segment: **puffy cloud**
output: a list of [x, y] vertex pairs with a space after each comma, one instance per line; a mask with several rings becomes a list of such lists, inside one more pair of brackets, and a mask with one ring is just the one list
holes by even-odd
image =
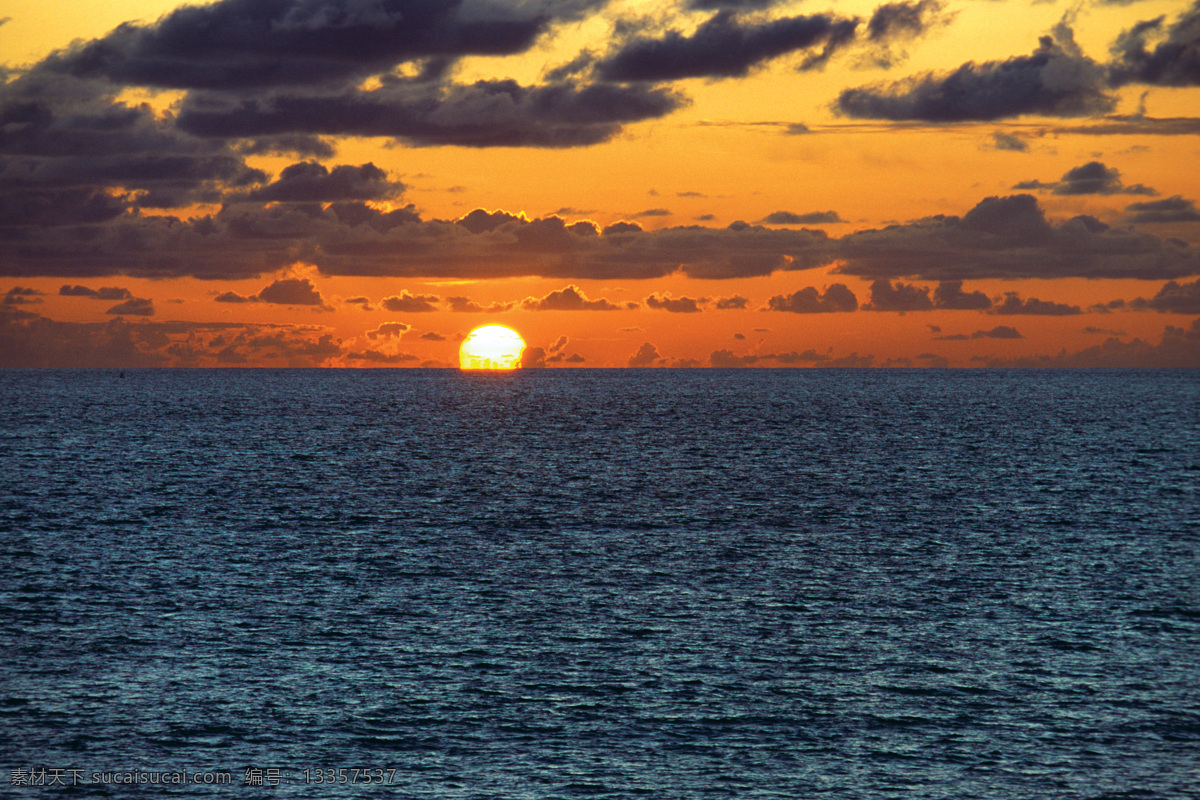
[[547, 354], [545, 349], [539, 346], [526, 347], [521, 354], [520, 367], [527, 369], [538, 369], [546, 367], [547, 359]]
[[521, 304], [523, 309], [538, 311], [603, 311], [620, 310], [624, 307], [602, 298], [589, 299], [583, 291], [573, 283], [560, 290], [554, 291], [541, 298], [527, 297]]
[[766, 61], [791, 53], [809, 50], [803, 69], [823, 64], [833, 53], [853, 40], [858, 20], [827, 15], [795, 16], [760, 22], [747, 21], [733, 10], [725, 10], [715, 13], [689, 36], [672, 29], [658, 39], [638, 36], [622, 42], [616, 50], [595, 65], [602, 80], [626, 82], [630, 81], [659, 82], [701, 77], [714, 78], [742, 77]]
[[1154, 297], [1148, 300], [1139, 298], [1131, 303], [1132, 307], [1142, 309], [1151, 309], [1162, 312], [1200, 315], [1200, 280], [1189, 283], [1180, 284], [1174, 281], [1167, 282]]
[[1121, 34], [1113, 45], [1114, 60], [1110, 67], [1110, 81], [1117, 86], [1133, 83], [1180, 87], [1200, 85], [1200, 2], [1196, 2], [1169, 27], [1164, 27], [1165, 17], [1141, 22]]
[[249, 192], [246, 196], [247, 200], [257, 202], [303, 202], [307, 203], [358, 200], [378, 200], [394, 197], [404, 190], [404, 184], [389, 181], [387, 173], [370, 162], [361, 166], [339, 165], [331, 171], [323, 165], [313, 162], [300, 162], [284, 168], [278, 180]]
[[628, 366], [633, 367], [649, 367], [657, 365], [663, 360], [656, 348], [653, 344], [646, 342], [641, 345], [637, 352], [632, 355], [628, 361]]
[[835, 249], [845, 262], [836, 271], [846, 274], [889, 279], [904, 277], [948, 281], [976, 278], [1056, 278], [1065, 277], [1171, 279], [1200, 274], [1200, 250], [1181, 241], [1159, 238], [1132, 228], [1110, 227], [1090, 216], [1079, 216], [1058, 224], [1050, 223], [1032, 195], [987, 198], [962, 217], [941, 215], [887, 228], [851, 233], [836, 242]]
[[780, 295], [771, 297], [768, 301], [767, 310], [798, 313], [852, 312], [858, 309], [858, 300], [851, 290], [843, 284], [836, 283], [829, 286], [823, 294], [819, 294], [815, 287], [807, 287], [799, 290], [790, 295]]
[[1127, 206], [1125, 210], [1125, 221], [1136, 224], [1145, 223], [1153, 224], [1169, 223], [1200, 222], [1200, 213], [1192, 201], [1176, 195], [1166, 199], [1133, 203]]
[[1052, 36], [1042, 36], [1032, 55], [982, 63], [968, 62], [948, 73], [925, 73], [892, 83], [846, 89], [840, 93], [834, 105], [839, 114], [856, 118], [935, 122], [986, 121], [1032, 114], [1059, 117], [1092, 116], [1110, 111], [1115, 107], [1115, 98], [1106, 91], [1105, 72], [1102, 66], [1083, 55], [1075, 44], [1069, 28], [1059, 24]]
[[437, 310], [435, 304], [440, 300], [436, 295], [413, 295], [407, 290], [403, 290], [400, 295], [385, 297], [380, 304], [388, 311], [400, 313], [414, 313], [431, 312]]
[[871, 283], [871, 303], [863, 308], [864, 310], [877, 311], [896, 311], [903, 312], [932, 310], [934, 306], [929, 294], [928, 288], [898, 282], [893, 286], [890, 281], [879, 279]]
[[1157, 195], [1154, 189], [1138, 184], [1127, 186], [1122, 183], [1119, 171], [1114, 168], [1110, 168], [1098, 161], [1093, 161], [1067, 171], [1057, 183], [1043, 183], [1039, 181], [1028, 181], [1016, 184], [1013, 189], [1051, 190], [1056, 195], [1074, 195], [1097, 194], [1103, 195], [1124, 194]]
[[749, 302], [748, 298], [738, 295], [718, 298], [715, 300], [714, 307], [718, 310], [732, 310], [745, 309]]
[[398, 322], [387, 322], [381, 324], [374, 330], [366, 332], [366, 336], [371, 340], [382, 339], [399, 339], [406, 333], [411, 330], [411, 326]]
[[1034, 298], [1029, 298], [1022, 300], [1016, 292], [1006, 292], [1003, 301], [997, 302], [992, 308], [990, 313], [1001, 315], [1030, 315], [1057, 316], [1076, 315], [1082, 313], [1081, 307], [1041, 300]]
[[687, 297], [673, 298], [668, 294], [659, 294], [655, 293], [645, 298], [645, 303], [650, 309], [662, 310], [674, 313], [697, 313], [701, 311], [703, 306], [708, 303], [708, 298], [693, 298]]
[[309, 279], [287, 278], [277, 280], [266, 286], [257, 295], [243, 296], [231, 291], [224, 292], [214, 298], [216, 302], [227, 303], [249, 303], [260, 302], [273, 304], [314, 306], [324, 310], [332, 310], [330, 306], [326, 305], [320, 293]]
[[277, 280], [262, 289], [257, 296], [258, 300], [265, 303], [291, 305], [326, 306], [320, 293], [309, 279], [287, 278]]
[[935, 308], [951, 310], [978, 310], [991, 308], [992, 303], [989, 297], [981, 291], [975, 291], [968, 293], [962, 292], [962, 281], [942, 281], [934, 291], [933, 299]]
[[431, 332], [423, 333], [420, 338], [423, 340], [434, 341], [446, 341], [446, 337], [436, 332]]
[[750, 354], [741, 356], [734, 354], [730, 349], [720, 349], [711, 353], [709, 359], [709, 364], [714, 368], [727, 369], [749, 367], [756, 363], [760, 358], [756, 355]]
[[460, 313], [498, 313], [508, 311], [514, 307], [515, 303], [497, 301], [484, 306], [464, 296], [454, 296], [445, 298], [450, 311]]
[[773, 212], [761, 220], [761, 224], [776, 225], [785, 225], [828, 224], [844, 222], [835, 210], [821, 212], [812, 212], [800, 214], [784, 211]]

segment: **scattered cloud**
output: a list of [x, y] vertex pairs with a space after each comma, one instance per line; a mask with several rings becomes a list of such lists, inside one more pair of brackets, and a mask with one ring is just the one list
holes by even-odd
[[152, 316], [155, 312], [152, 300], [144, 298], [131, 298], [107, 309], [105, 313], [113, 315]]
[[978, 330], [970, 334], [958, 334], [935, 336], [934, 340], [949, 341], [960, 341], [984, 339], [1023, 339], [1024, 337], [1013, 327], [1000, 325], [988, 330]]
[[703, 306], [709, 302], [709, 298], [694, 298], [686, 297], [673, 298], [668, 294], [659, 294], [655, 293], [647, 297], [644, 302], [648, 308], [675, 313], [697, 313], [703, 310]]
[[1200, 213], [1192, 201], [1176, 195], [1162, 200], [1132, 203], [1125, 208], [1125, 221], [1135, 224], [1182, 223], [1200, 222]]
[[690, 35], [671, 29], [658, 38], [638, 34], [620, 42], [616, 49], [596, 64], [597, 75], [603, 80], [621, 82], [665, 82], [691, 78], [727, 78], [744, 77], [753, 69], [773, 59], [796, 52], [809, 51], [801, 69], [817, 67], [853, 39], [859, 20], [823, 14], [780, 18], [766, 21], [753, 21], [726, 7], [704, 22]]
[[1192, 6], [1178, 17], [1172, 25], [1166, 26], [1164, 17], [1138, 23], [1121, 34], [1112, 47], [1114, 59], [1110, 67], [1110, 81], [1115, 87], [1132, 83], [1175, 87], [1200, 86], [1200, 3], [1193, 2]]
[[929, 72], [888, 84], [879, 84], [843, 90], [833, 105], [838, 113], [852, 118], [936, 122], [988, 121], [1034, 114], [1053, 117], [1093, 116], [1114, 110], [1117, 99], [1107, 91], [1106, 72], [1102, 65], [1083, 55], [1074, 41], [1072, 30], [1060, 23], [1050, 35], [1042, 36], [1032, 55], [981, 63], [967, 62], [951, 72], [939, 73]]
[[638, 368], [656, 366], [663, 360], [656, 348], [653, 344], [647, 342], [642, 344], [638, 350], [628, 359], [628, 366]]
[[1200, 315], [1200, 280], [1189, 283], [1180, 284], [1174, 281], [1167, 282], [1154, 297], [1147, 300], [1140, 297], [1129, 305], [1136, 309], [1150, 309], [1163, 312]]
[[480, 304], [464, 296], [455, 296], [445, 298], [450, 311], [460, 313], [498, 313], [511, 310], [516, 304], [512, 302], [494, 302], [486, 306]]
[[843, 284], [835, 283], [826, 288], [822, 294], [814, 287], [806, 287], [788, 295], [779, 295], [771, 297], [767, 303], [766, 310], [799, 313], [853, 312], [858, 309], [858, 300], [851, 290]]
[[527, 310], [538, 311], [606, 311], [621, 310], [628, 307], [614, 303], [602, 298], [594, 299], [589, 299], [586, 295], [578, 286], [571, 284], [557, 291], [553, 291], [541, 298], [528, 297], [521, 303], [521, 307]]
[[411, 326], [398, 322], [385, 322], [380, 325], [374, 330], [366, 332], [366, 336], [371, 340], [382, 339], [399, 339], [406, 333], [411, 330]]
[[1022, 300], [1016, 292], [1006, 292], [1003, 299], [995, 304], [991, 309], [990, 313], [1001, 315], [1024, 315], [1061, 316], [1082, 314], [1082, 309], [1078, 306], [1041, 300], [1034, 298], [1029, 298]]
[[400, 294], [386, 297], [381, 302], [382, 307], [389, 311], [399, 313], [421, 313], [437, 311], [436, 303], [441, 299], [435, 295], [413, 295], [407, 290], [403, 290]]
[[810, 224], [814, 225], [840, 223], [844, 222], [836, 211], [812, 212], [800, 214], [784, 211], [776, 211], [761, 220], [759, 224], [778, 225], [803, 225]]
[[1127, 186], [1122, 183], [1119, 171], [1109, 167], [1098, 161], [1093, 161], [1070, 170], [1057, 182], [1045, 183], [1035, 180], [1018, 183], [1012, 188], [1020, 190], [1047, 190], [1057, 195], [1086, 195], [1090, 194], [1107, 195], [1121, 194], [1154, 195], [1158, 194], [1154, 189], [1138, 184]]

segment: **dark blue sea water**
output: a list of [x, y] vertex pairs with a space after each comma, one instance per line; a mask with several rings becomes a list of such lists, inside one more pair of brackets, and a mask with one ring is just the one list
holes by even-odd
[[[479, 376], [447, 371], [179, 371], [0, 371], [0, 791], [17, 796], [129, 796], [495, 798], [1180, 798], [1200, 796], [1200, 377], [1196, 371], [534, 371]], [[161, 771], [227, 775], [228, 785], [120, 786], [106, 780], [164, 780]]]

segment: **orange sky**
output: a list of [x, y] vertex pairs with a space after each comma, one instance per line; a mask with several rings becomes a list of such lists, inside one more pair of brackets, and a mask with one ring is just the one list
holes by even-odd
[[170, 3], [14, 2], [0, 27], [6, 82], [0, 90], [0, 366], [456, 366], [460, 338], [479, 325], [499, 322], [518, 330], [544, 366], [1200, 366], [1200, 161], [1200, 4], [1181, 2], [850, 2], [529, 0], [517, 2], [403, 0], [294, 2], [261, 16], [262, 4], [231, 0], [181, 11]]

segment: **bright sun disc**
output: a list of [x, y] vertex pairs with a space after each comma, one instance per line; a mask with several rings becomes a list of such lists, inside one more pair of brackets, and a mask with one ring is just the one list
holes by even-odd
[[511, 370], [519, 367], [525, 343], [519, 334], [507, 327], [500, 325], [487, 325], [474, 329], [461, 344], [460, 351], [460, 370]]

